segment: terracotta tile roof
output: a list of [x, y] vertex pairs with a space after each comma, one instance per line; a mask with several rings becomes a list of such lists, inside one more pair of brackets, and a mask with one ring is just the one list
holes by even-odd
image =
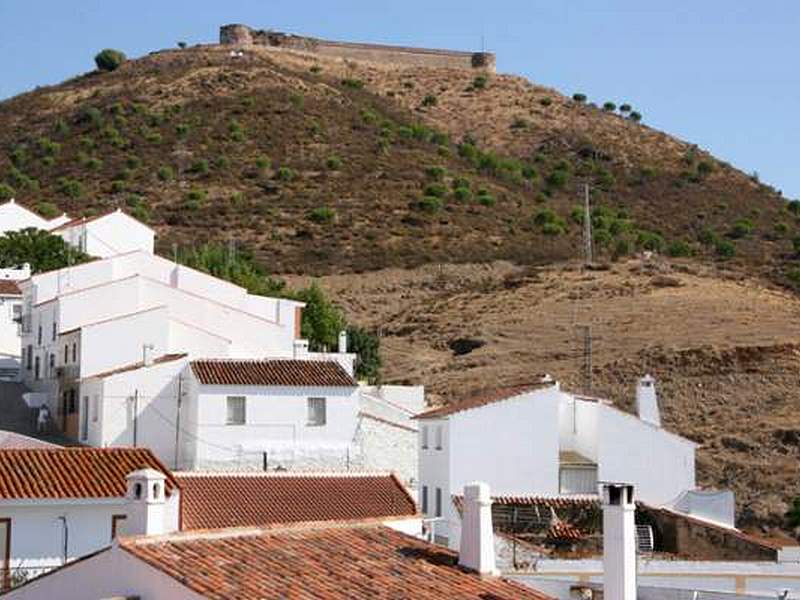
[[356, 382], [337, 362], [329, 360], [305, 360], [283, 359], [253, 360], [217, 359], [191, 361], [191, 367], [201, 384], [212, 385], [241, 385], [286, 386], [340, 387], [356, 387]]
[[22, 294], [18, 284], [18, 281], [9, 279], [0, 279], [0, 295], [9, 296], [13, 295], [16, 296], [21, 296]]
[[101, 498], [124, 497], [126, 490], [126, 474], [143, 467], [153, 467], [168, 476], [166, 485], [168, 495], [175, 486], [175, 481], [169, 470], [147, 449], [135, 448], [57, 448], [53, 449], [0, 449], [0, 499], [77, 498]]
[[558, 542], [573, 542], [582, 540], [585, 537], [582, 530], [568, 523], [559, 522], [551, 526], [547, 532], [546, 537], [548, 540]]
[[[537, 506], [545, 508], [562, 508], [600, 506], [600, 500], [598, 496], [594, 495], [574, 495], [570, 496], [493, 496], [492, 501], [493, 505], [506, 506]], [[459, 495], [452, 495], [452, 503], [460, 514], [463, 510], [463, 496]]]
[[467, 398], [445, 406], [439, 407], [420, 413], [412, 418], [419, 419], [444, 417], [462, 411], [475, 408], [502, 401], [529, 392], [545, 388], [553, 384], [539, 383], [523, 384], [482, 390]]
[[346, 474], [258, 473], [216, 473], [187, 472], [174, 474], [181, 488], [181, 521], [183, 530], [252, 526], [309, 521], [346, 520], [388, 517], [412, 517], [417, 513], [415, 503], [403, 486], [393, 475]]
[[249, 530], [222, 530], [174, 535], [161, 538], [121, 538], [120, 547], [204, 597], [212, 600], [235, 599], [291, 598], [295, 600], [340, 600], [356, 598], [381, 598], [425, 600], [439, 600], [444, 598], [510, 600], [547, 600], [547, 596], [516, 583], [496, 577], [485, 578], [457, 567], [457, 553], [376, 524], [315, 525]]
[[171, 354], [167, 354], [154, 358], [151, 365], [145, 365], [143, 361], [141, 361], [103, 372], [89, 375], [80, 379], [82, 381], [94, 378], [102, 378], [143, 368], [151, 366], [155, 366], [182, 359], [189, 355], [186, 353], [175, 353]]

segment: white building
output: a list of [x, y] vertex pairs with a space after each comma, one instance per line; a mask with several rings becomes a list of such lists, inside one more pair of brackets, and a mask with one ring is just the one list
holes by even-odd
[[60, 216], [49, 220], [42, 217], [21, 205], [17, 204], [13, 198], [7, 202], [0, 204], [0, 234], [12, 231], [18, 231], [29, 228], [34, 228], [49, 231], [70, 220], [66, 213]]
[[153, 253], [155, 234], [154, 230], [128, 215], [120, 209], [91, 217], [82, 217], [66, 221], [51, 229], [51, 233], [58, 235], [63, 238], [65, 242], [91, 256], [104, 258], [136, 250]]
[[[661, 506], [677, 499], [682, 493], [695, 488], [695, 443], [669, 432], [651, 422], [617, 409], [606, 401], [563, 392], [556, 382], [496, 391], [418, 415], [420, 448], [419, 455], [420, 503], [424, 514], [443, 519], [436, 526], [436, 534], [444, 541], [457, 545], [460, 520], [451, 499], [465, 484], [475, 480], [486, 481], [498, 496], [597, 494], [597, 481], [627, 481], [635, 485], [639, 499], [652, 505]], [[639, 393], [643, 405], [650, 406], [646, 398], [656, 399], [643, 388], [652, 389], [652, 380], [642, 380]]]
[[18, 282], [30, 276], [30, 265], [25, 265], [18, 269], [0, 269], [0, 379], [18, 379], [20, 374], [21, 334], [22, 294]]

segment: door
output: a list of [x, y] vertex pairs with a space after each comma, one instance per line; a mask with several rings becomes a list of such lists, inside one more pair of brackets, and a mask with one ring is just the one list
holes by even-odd
[[11, 583], [10, 560], [11, 528], [11, 518], [0, 518], [0, 557], [2, 572], [2, 589], [8, 589]]
[[81, 401], [79, 419], [80, 417], [80, 440], [85, 442], [88, 438], [89, 400], [88, 396], [83, 396]]

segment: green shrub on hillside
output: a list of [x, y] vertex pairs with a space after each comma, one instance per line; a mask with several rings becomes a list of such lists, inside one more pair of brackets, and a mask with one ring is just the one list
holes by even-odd
[[480, 90], [485, 89], [488, 83], [488, 77], [485, 75], [478, 75], [473, 79], [472, 86], [473, 89]]
[[423, 99], [421, 103], [422, 107], [436, 106], [438, 102], [437, 96], [431, 94], [427, 94]]
[[443, 198], [446, 194], [447, 191], [445, 185], [438, 183], [431, 183], [425, 186], [424, 193], [427, 196], [433, 196], [439, 198]]
[[638, 233], [636, 241], [637, 245], [644, 250], [655, 251], [661, 251], [664, 246], [664, 239], [659, 233], [643, 230]]
[[478, 193], [477, 198], [477, 202], [483, 206], [490, 207], [495, 205], [496, 201], [493, 195], [490, 194], [487, 190], [481, 189]]
[[171, 181], [174, 177], [174, 173], [173, 168], [167, 165], [164, 165], [158, 168], [157, 174], [158, 178], [162, 181]]
[[210, 169], [208, 161], [205, 159], [201, 159], [194, 162], [190, 168], [190, 171], [197, 174], [205, 174], [209, 173]]
[[259, 170], [263, 170], [267, 169], [271, 167], [271, 159], [265, 155], [261, 155], [256, 158], [255, 162], [256, 166]]
[[620, 105], [619, 110], [621, 113], [630, 113], [632, 109], [631, 105], [627, 103], [624, 103]]
[[341, 159], [337, 155], [332, 155], [327, 158], [326, 163], [326, 167], [330, 170], [337, 170], [341, 167], [342, 163]]
[[353, 89], [362, 89], [364, 86], [364, 82], [358, 79], [346, 78], [340, 82], [343, 87], [347, 87]]
[[546, 97], [539, 100], [539, 104], [544, 107], [549, 107], [552, 103], [552, 99], [548, 97]]
[[336, 216], [336, 213], [331, 207], [323, 206], [312, 209], [308, 214], [308, 219], [317, 224], [325, 224], [333, 222]]
[[77, 180], [65, 177], [61, 177], [58, 181], [58, 190], [62, 193], [74, 199], [80, 198], [83, 193], [83, 188], [81, 183]]
[[443, 204], [441, 199], [436, 196], [423, 196], [415, 205], [416, 208], [422, 212], [433, 213], [437, 212], [442, 209]]
[[122, 52], [118, 50], [107, 48], [96, 54], [94, 58], [96, 65], [99, 70], [108, 72], [116, 70], [120, 66], [126, 61], [126, 55]]
[[440, 181], [443, 179], [446, 174], [446, 170], [440, 166], [431, 166], [426, 168], [425, 173], [427, 176], [435, 180]]
[[550, 208], [542, 208], [534, 215], [533, 220], [534, 224], [539, 226], [542, 232], [547, 235], [559, 235], [565, 232], [567, 228], [566, 222]]
[[277, 171], [275, 175], [276, 179], [287, 182], [293, 180], [295, 177], [295, 173], [291, 168], [285, 167], [280, 167]]
[[642, 114], [636, 111], [634, 111], [630, 113], [629, 118], [631, 120], [638, 123], [642, 120]]
[[5, 201], [10, 199], [14, 197], [15, 192], [14, 188], [9, 185], [4, 183], [0, 183], [0, 201]]
[[742, 218], [735, 221], [729, 235], [735, 239], [746, 238], [754, 229], [754, 224], [750, 219]]
[[720, 239], [715, 242], [715, 251], [718, 256], [724, 259], [732, 258], [735, 254], [736, 250], [734, 245], [730, 240]]
[[587, 101], [587, 97], [585, 94], [581, 93], [574, 93], [572, 97], [573, 101], [580, 103], [584, 103]]
[[616, 105], [614, 102], [608, 101], [603, 104], [603, 110], [607, 112], [614, 112], [616, 109]]
[[467, 202], [471, 200], [472, 194], [469, 188], [465, 187], [458, 187], [454, 189], [453, 195], [456, 200], [460, 202]]
[[692, 249], [690, 245], [686, 242], [682, 240], [677, 240], [670, 243], [667, 247], [667, 254], [671, 257], [688, 257], [692, 255]]

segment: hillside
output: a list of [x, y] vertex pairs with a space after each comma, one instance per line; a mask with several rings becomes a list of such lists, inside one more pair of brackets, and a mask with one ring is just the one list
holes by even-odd
[[[262, 48], [232, 58], [227, 48], [208, 46], [152, 53], [111, 73], [92, 73], [0, 103], [0, 193], [49, 213], [88, 214], [121, 205], [156, 227], [161, 252], [211, 239], [250, 249], [267, 268], [294, 283], [316, 275], [353, 320], [381, 333], [387, 381], [425, 382], [436, 401], [451, 401], [475, 388], [526, 381], [546, 371], [572, 386], [580, 386], [580, 347], [574, 325], [591, 321], [594, 338], [594, 389], [629, 409], [635, 379], [648, 370], [659, 378], [666, 425], [700, 442], [698, 466], [702, 484], [734, 487], [746, 526], [781, 527], [788, 502], [799, 494], [800, 419], [796, 416], [799, 302], [787, 284], [800, 280], [792, 241], [798, 234], [797, 204], [787, 204], [776, 191], [697, 148], [620, 115], [579, 102], [515, 76], [492, 75], [481, 81], [473, 72], [419, 67], [397, 68]], [[581, 249], [579, 185], [591, 183], [596, 249], [607, 270], [582, 272], [573, 264]], [[648, 262], [636, 257], [640, 250], [656, 250], [660, 256]]]

